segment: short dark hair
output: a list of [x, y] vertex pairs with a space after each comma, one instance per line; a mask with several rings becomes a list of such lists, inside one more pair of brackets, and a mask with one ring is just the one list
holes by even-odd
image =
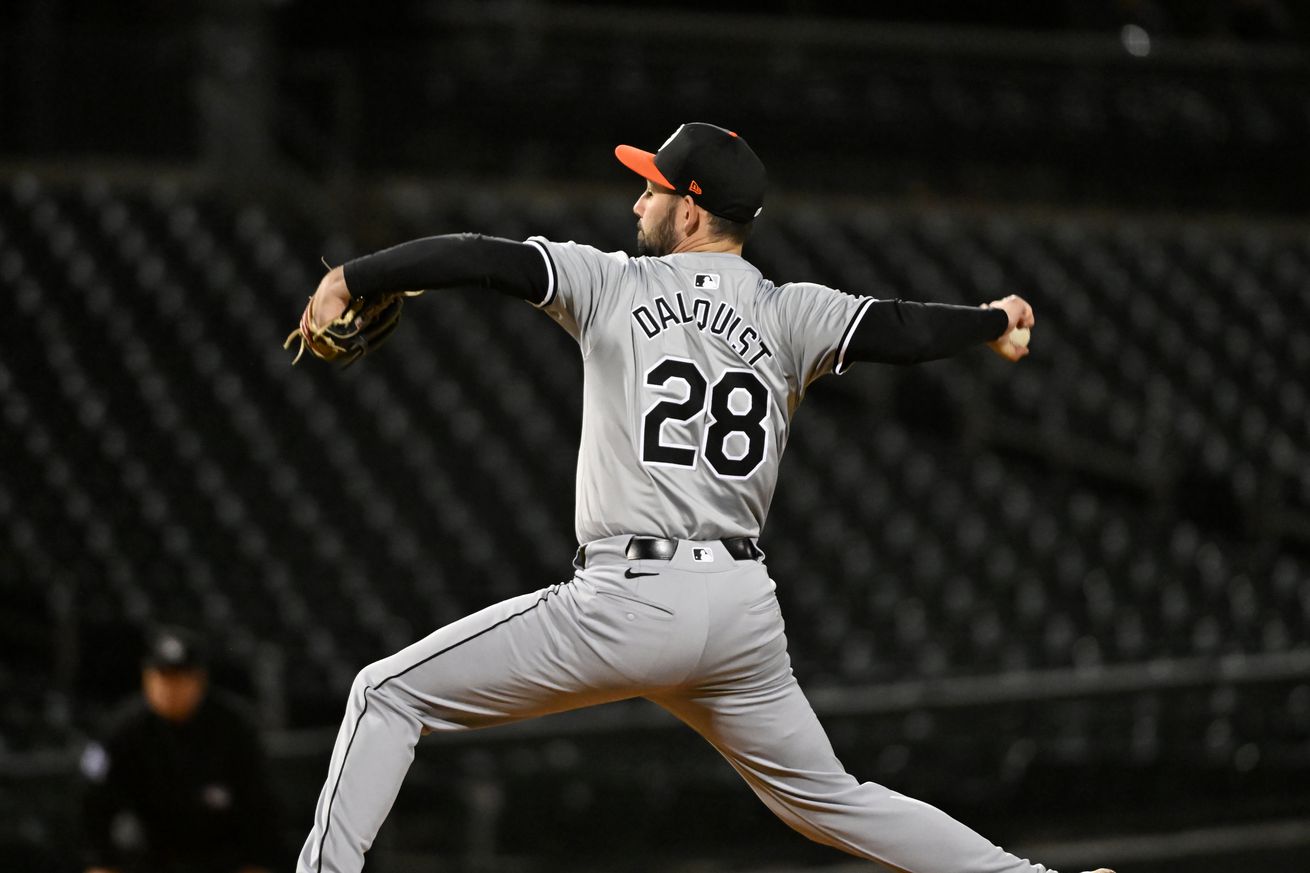
[[709, 214], [709, 228], [716, 236], [725, 237], [738, 244], [744, 245], [750, 236], [753, 226], [753, 221], [741, 222], [731, 220], [714, 214]]

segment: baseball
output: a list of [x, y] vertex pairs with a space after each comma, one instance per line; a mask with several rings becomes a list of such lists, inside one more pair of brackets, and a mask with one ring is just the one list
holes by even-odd
[[1015, 346], [1024, 347], [1028, 347], [1030, 336], [1030, 329], [1026, 328], [1016, 328], [1007, 335], [1008, 341]]

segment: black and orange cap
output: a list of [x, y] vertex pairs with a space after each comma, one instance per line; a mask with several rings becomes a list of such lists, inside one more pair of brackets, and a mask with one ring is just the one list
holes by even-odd
[[690, 195], [702, 207], [712, 214], [737, 222], [748, 222], [758, 216], [763, 207], [767, 176], [764, 165], [743, 138], [736, 133], [708, 123], [687, 123], [679, 127], [654, 154], [625, 144], [616, 146], [615, 153], [620, 162], [644, 178], [684, 195]]

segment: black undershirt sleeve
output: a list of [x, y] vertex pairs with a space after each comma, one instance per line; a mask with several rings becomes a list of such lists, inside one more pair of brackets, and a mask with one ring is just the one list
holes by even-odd
[[463, 286], [474, 286], [492, 289], [538, 304], [545, 300], [549, 286], [549, 273], [543, 250], [534, 244], [475, 234], [454, 234], [418, 239], [349, 261], [344, 266], [345, 282], [352, 296], [367, 298], [390, 292]]
[[971, 346], [997, 339], [1008, 328], [1008, 318], [1004, 310], [975, 307], [893, 300], [875, 300], [868, 305], [853, 332], [842, 360], [847, 364], [853, 361], [898, 364], [911, 364], [953, 356]]

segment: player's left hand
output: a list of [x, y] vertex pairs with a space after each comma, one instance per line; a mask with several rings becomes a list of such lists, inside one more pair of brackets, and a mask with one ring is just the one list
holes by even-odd
[[302, 325], [307, 325], [310, 330], [321, 330], [342, 316], [351, 300], [352, 295], [346, 283], [343, 267], [339, 266], [332, 269], [321, 279], [302, 316]]
[[299, 340], [299, 348], [293, 363], [297, 362], [306, 349], [324, 361], [342, 360], [346, 366], [380, 346], [397, 327], [404, 299], [422, 293], [418, 291], [388, 293], [372, 299], [353, 297], [346, 284], [342, 268], [338, 267], [329, 271], [307, 303], [297, 329], [288, 335], [283, 348], [289, 348]]
[[[1027, 346], [1028, 336], [1026, 332], [1031, 330], [1035, 322], [1033, 310], [1026, 300], [1016, 295], [1009, 295], [984, 305], [988, 308], [999, 309], [1006, 313], [1008, 321], [1005, 331], [997, 338], [988, 343], [988, 347], [1005, 359], [1011, 361], [1018, 361], [1030, 352]], [[1022, 331], [1019, 335], [1013, 334], [1015, 330]]]

